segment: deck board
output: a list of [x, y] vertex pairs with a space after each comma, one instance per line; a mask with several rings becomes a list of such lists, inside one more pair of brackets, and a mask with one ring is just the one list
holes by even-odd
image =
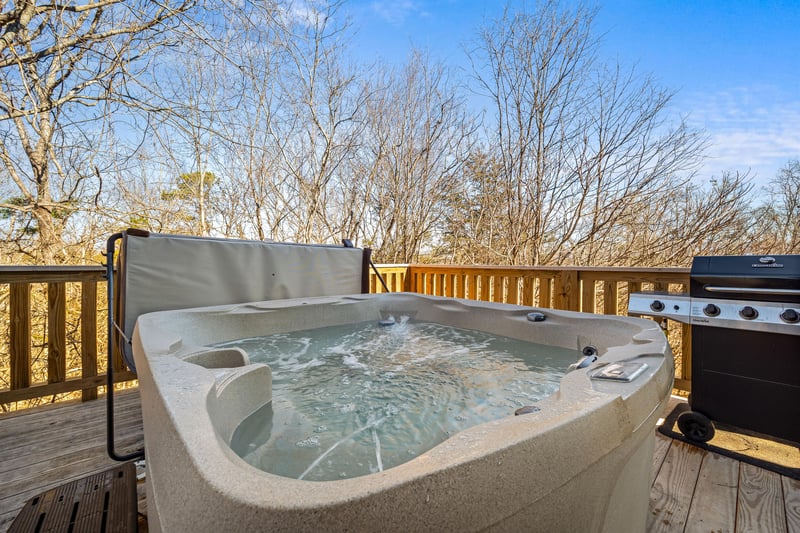
[[651, 490], [650, 504], [651, 508], [648, 518], [647, 531], [658, 532], [683, 531], [691, 504], [703, 457], [703, 451], [678, 441], [672, 443]]
[[686, 523], [685, 532], [698, 533], [713, 531], [718, 532], [730, 532], [735, 531], [737, 495], [739, 476], [739, 462], [729, 458], [713, 453], [705, 453], [698, 478]]
[[789, 533], [800, 533], [800, 481], [783, 476], [782, 478], [783, 494], [785, 505], [787, 524], [787, 529]]
[[740, 467], [739, 494], [736, 519], [737, 531], [758, 533], [768, 531], [787, 531], [786, 515], [781, 480], [779, 474], [744, 463]]
[[655, 440], [654, 453], [651, 475], [651, 479], [655, 481], [670, 448], [671, 447], [672, 439], [666, 437], [657, 432]]
[[[732, 460], [668, 438], [657, 432], [652, 465], [653, 480], [648, 532], [753, 531], [800, 533], [800, 482], [759, 468]], [[28, 499], [46, 490], [90, 474], [105, 470], [117, 464], [107, 457], [105, 449], [105, 403], [103, 399], [64, 406], [38, 408], [27, 413], [0, 416], [0, 533], [5, 532]], [[116, 395], [116, 427], [118, 452], [132, 451], [142, 445], [142, 426], [138, 390]], [[667, 411], [676, 403], [672, 399]]]

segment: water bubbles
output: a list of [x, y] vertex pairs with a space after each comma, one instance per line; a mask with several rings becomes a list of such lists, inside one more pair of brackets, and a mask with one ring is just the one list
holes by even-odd
[[375, 321], [265, 337], [265, 347], [256, 348], [256, 339], [249, 340], [245, 349], [250, 353], [259, 352], [273, 371], [273, 415], [271, 429], [260, 432], [267, 440], [241, 445], [241, 449], [258, 449], [253, 457], [265, 471], [299, 479], [330, 480], [365, 475], [402, 464], [471, 426], [511, 415], [517, 406], [531, 404], [555, 390], [568, 364], [577, 358], [573, 350], [564, 356], [564, 365], [548, 354], [550, 368], [537, 366], [541, 351], [535, 345], [430, 323], [410, 321], [408, 316], [395, 316], [395, 326], [379, 328]]
[[316, 448], [320, 447], [320, 442], [319, 437], [313, 436], [308, 438], [301, 441], [295, 443], [297, 447], [304, 448]]
[[351, 354], [346, 354], [342, 359], [342, 363], [346, 366], [355, 369], [360, 369], [364, 370], [368, 369], [368, 366], [360, 361], [357, 355]]

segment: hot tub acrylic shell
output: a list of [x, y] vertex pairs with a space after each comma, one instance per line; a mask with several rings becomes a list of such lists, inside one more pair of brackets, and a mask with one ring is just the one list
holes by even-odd
[[[148, 528], [157, 531], [644, 531], [648, 507], [655, 424], [671, 392], [674, 368], [670, 348], [658, 325], [648, 320], [539, 309], [547, 318], [541, 322], [528, 321], [528, 307], [403, 293], [282, 300], [154, 313], [139, 317], [132, 340], [142, 399], [147, 471]], [[557, 392], [536, 404], [538, 411], [488, 422], [465, 430], [406, 463], [381, 472], [355, 478], [320, 482], [290, 479], [256, 469], [234, 453], [229, 444], [237, 425], [271, 399], [271, 374], [267, 365], [251, 363], [240, 349], [214, 349], [207, 346], [235, 339], [370, 320], [399, 315], [566, 348], [595, 345], [601, 357], [591, 366], [566, 373]], [[648, 370], [630, 383], [593, 380], [588, 375], [603, 365], [620, 361], [645, 362]]]

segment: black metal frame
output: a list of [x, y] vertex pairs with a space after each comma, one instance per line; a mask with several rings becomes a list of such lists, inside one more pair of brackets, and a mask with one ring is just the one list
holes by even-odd
[[[107, 433], [107, 453], [112, 460], [123, 462], [138, 459], [143, 459], [145, 455], [144, 448], [129, 454], [118, 454], [115, 448], [114, 427], [114, 398], [113, 357], [114, 353], [116, 324], [114, 314], [114, 310], [116, 301], [114, 293], [114, 257], [116, 249], [116, 243], [123, 238], [124, 233], [114, 233], [107, 241], [105, 258], [107, 289], [108, 312], [107, 325], [108, 329], [107, 350], [107, 384], [106, 397], [107, 407], [106, 411]], [[123, 343], [125, 338], [121, 336]]]

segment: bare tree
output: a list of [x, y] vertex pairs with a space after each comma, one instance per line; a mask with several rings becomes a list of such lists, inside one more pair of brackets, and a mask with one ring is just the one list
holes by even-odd
[[753, 186], [747, 173], [725, 173], [720, 177], [702, 185], [690, 183], [667, 194], [660, 194], [655, 202], [652, 198], [644, 198], [618, 220], [614, 234], [615, 240], [609, 244], [607, 251], [607, 263], [622, 266], [689, 266], [693, 256], [756, 253], [753, 249], [754, 226], [750, 202]]
[[679, 188], [697, 164], [704, 143], [701, 135], [680, 124], [673, 126], [665, 122], [665, 110], [673, 94], [658, 88], [651, 79], [638, 77], [633, 70], [599, 64], [596, 59], [597, 43], [591, 30], [594, 12], [586, 8], [564, 9], [557, 1], [547, 1], [532, 12], [507, 10], [501, 19], [481, 31], [479, 44], [470, 53], [480, 92], [492, 101], [494, 115], [486, 149], [501, 167], [496, 184], [499, 194], [483, 198], [491, 204], [482, 206], [503, 222], [494, 228], [504, 238], [491, 240], [499, 262], [511, 264], [594, 263], [605, 261], [604, 250], [614, 237], [616, 223], [643, 198], [653, 199]]
[[511, 197], [513, 193], [504, 189], [507, 182], [503, 178], [503, 166], [497, 159], [483, 150], [477, 149], [471, 153], [462, 170], [462, 174], [447, 199], [444, 261], [459, 264], [495, 264], [504, 262], [506, 241], [504, 237], [504, 206], [498, 199]]
[[771, 253], [794, 254], [800, 253], [800, 160], [795, 159], [787, 162], [779, 171], [777, 176], [771, 181], [766, 190], [768, 202], [757, 210], [756, 219], [759, 223], [754, 240], [760, 243], [762, 247], [761, 253]]
[[291, 39], [291, 27], [285, 16], [281, 16], [280, 6], [268, 3], [243, 3], [227, 9], [226, 35], [222, 37], [228, 69], [222, 73], [229, 80], [225, 85], [225, 98], [235, 101], [237, 105], [221, 115], [216, 128], [223, 139], [215, 160], [221, 177], [218, 215], [221, 229], [225, 234], [242, 238], [285, 239], [284, 231], [292, 206], [288, 174], [281, 169], [279, 154], [285, 151], [289, 139], [275, 134], [283, 100], [280, 89], [281, 72], [291, 60], [288, 50]]
[[307, 242], [332, 240], [338, 238], [336, 226], [332, 224], [326, 208], [331, 199], [332, 185], [340, 178], [348, 160], [352, 158], [361, 140], [362, 122], [360, 118], [366, 97], [362, 84], [357, 83], [357, 71], [347, 63], [344, 56], [348, 23], [337, 16], [341, 3], [333, 2], [322, 6], [309, 8], [301, 18], [288, 13], [292, 35], [287, 47], [290, 58], [278, 81], [281, 90], [280, 115], [274, 122], [272, 134], [287, 141], [273, 143], [279, 150], [280, 163], [287, 175], [287, 182], [293, 191], [287, 199], [292, 201], [292, 212], [286, 223], [291, 225], [294, 239]]
[[475, 121], [465, 110], [464, 97], [450, 79], [448, 70], [442, 65], [431, 62], [427, 55], [415, 50], [401, 71], [386, 73], [380, 84], [385, 90], [376, 91], [369, 103], [367, 139], [376, 178], [370, 197], [369, 240], [377, 244], [381, 261], [400, 263], [419, 260], [422, 251], [430, 252], [443, 239], [446, 200], [458, 186], [461, 172], [474, 142]]
[[63, 229], [70, 212], [83, 207], [82, 203], [99, 191], [98, 172], [85, 153], [75, 149], [85, 142], [90, 142], [96, 137], [90, 125], [106, 116], [108, 102], [125, 102], [125, 83], [155, 50], [169, 43], [169, 28], [180, 15], [192, 7], [193, 0], [157, 2], [108, 0], [58, 3], [25, 0], [4, 4], [0, 19], [3, 29], [0, 44], [0, 170], [4, 182], [14, 184], [5, 189], [1, 207], [14, 215], [15, 225], [4, 225], [10, 239], [26, 234], [35, 234], [35, 242], [19, 241], [23, 251], [46, 263], [63, 260]]

